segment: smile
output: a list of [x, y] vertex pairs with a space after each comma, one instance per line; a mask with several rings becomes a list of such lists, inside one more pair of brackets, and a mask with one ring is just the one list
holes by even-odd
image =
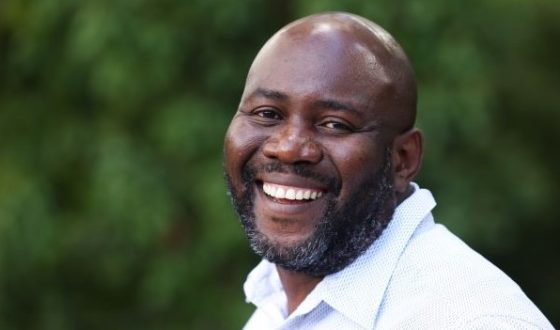
[[320, 198], [323, 194], [322, 190], [289, 186], [280, 185], [271, 183], [263, 182], [262, 188], [265, 194], [273, 198], [277, 199], [305, 201], [311, 201]]

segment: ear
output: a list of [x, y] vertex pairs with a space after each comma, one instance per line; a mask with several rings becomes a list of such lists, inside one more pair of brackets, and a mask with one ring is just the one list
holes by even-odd
[[418, 128], [412, 128], [394, 139], [392, 148], [392, 160], [394, 175], [394, 187], [397, 194], [403, 194], [406, 192], [410, 182], [418, 172], [422, 163], [423, 151], [423, 134]]

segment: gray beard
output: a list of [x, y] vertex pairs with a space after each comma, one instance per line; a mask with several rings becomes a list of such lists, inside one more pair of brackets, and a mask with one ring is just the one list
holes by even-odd
[[337, 207], [336, 197], [340, 188], [331, 180], [318, 176], [300, 165], [292, 166], [289, 171], [285, 166], [277, 164], [269, 164], [260, 170], [270, 172], [287, 172], [317, 179], [328, 185], [327, 206], [325, 213], [317, 225], [312, 235], [304, 241], [294, 246], [283, 246], [269, 239], [256, 228], [256, 219], [253, 211], [254, 189], [254, 178], [257, 170], [250, 167], [244, 168], [243, 177], [245, 184], [243, 193], [236, 195], [232, 189], [230, 177], [226, 174], [228, 189], [234, 207], [240, 218], [242, 226], [253, 250], [256, 254], [285, 269], [292, 271], [301, 272], [314, 277], [322, 277], [339, 271], [347, 266], [367, 250], [370, 245], [380, 236], [390, 221], [396, 206], [396, 200], [392, 184], [392, 172], [390, 150], [385, 150], [382, 168], [368, 178], [364, 184], [351, 193], [346, 204]]

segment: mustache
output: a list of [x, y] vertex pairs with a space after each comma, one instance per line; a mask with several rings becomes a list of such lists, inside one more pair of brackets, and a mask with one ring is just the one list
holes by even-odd
[[295, 164], [289, 165], [283, 164], [279, 161], [271, 161], [266, 163], [257, 165], [246, 165], [243, 171], [242, 177], [245, 182], [252, 182], [258, 173], [276, 173], [291, 174], [314, 180], [327, 187], [328, 190], [338, 195], [340, 191], [341, 187], [339, 180], [335, 177], [330, 176], [319, 173], [311, 168], [312, 165], [302, 164]]

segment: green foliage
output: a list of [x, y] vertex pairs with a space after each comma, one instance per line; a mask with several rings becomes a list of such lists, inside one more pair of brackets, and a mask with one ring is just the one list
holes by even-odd
[[553, 322], [559, 322], [560, 263], [557, 256], [560, 213], [554, 203], [560, 194], [556, 126], [560, 119], [557, 91], [560, 87], [559, 6], [555, 0], [523, 1], [328, 1], [146, 1], [3, 0], [0, 9], [0, 329], [239, 329], [252, 310], [243, 300], [241, 285], [247, 272], [258, 261], [249, 250], [225, 193], [222, 170], [222, 138], [238, 101], [249, 64], [261, 44], [279, 27], [298, 17], [319, 11], [345, 9], [373, 19], [395, 35], [416, 67], [420, 89], [419, 124], [426, 134], [426, 157], [419, 183], [432, 189], [439, 202], [436, 217], [485, 254], [515, 278]]

